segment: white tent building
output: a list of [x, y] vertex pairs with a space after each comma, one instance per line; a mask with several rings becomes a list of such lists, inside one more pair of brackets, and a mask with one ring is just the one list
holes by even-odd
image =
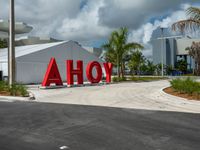
[[[44, 44], [32, 45], [16, 47], [15, 49], [16, 53], [16, 82], [27, 84], [34, 83], [41, 83], [45, 74], [48, 65], [51, 57], [55, 57], [57, 62], [60, 73], [63, 81], [66, 81], [66, 60], [73, 60], [74, 62], [74, 68], [76, 68], [76, 61], [79, 60], [83, 60], [84, 66], [84, 80], [86, 80], [86, 75], [85, 71], [86, 69], [86, 65], [91, 61], [97, 61], [101, 63], [101, 65], [103, 61], [89, 52], [85, 49], [80, 46], [77, 42], [71, 41], [67, 41], [69, 42], [63, 41], [65, 42], [60, 42]], [[3, 76], [8, 76], [8, 71], [7, 67], [8, 65], [7, 63], [8, 49], [0, 49], [0, 71], [4, 72], [3, 73]]]

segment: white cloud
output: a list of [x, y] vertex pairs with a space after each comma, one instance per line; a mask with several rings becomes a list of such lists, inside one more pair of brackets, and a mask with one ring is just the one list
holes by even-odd
[[91, 1], [83, 8], [77, 17], [72, 19], [66, 18], [62, 23], [61, 27], [57, 30], [61, 37], [65, 39], [69, 39], [76, 40], [78, 37], [78, 40], [90, 40], [96, 38], [96, 39], [104, 37], [108, 35], [111, 31], [111, 29], [107, 27], [99, 25], [98, 23], [99, 19], [98, 13], [100, 6], [101, 8], [104, 4], [102, 0], [101, 0], [97, 2]]

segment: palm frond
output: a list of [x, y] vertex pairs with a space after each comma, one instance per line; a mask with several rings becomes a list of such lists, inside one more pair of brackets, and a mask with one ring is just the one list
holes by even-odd
[[177, 31], [178, 30], [182, 32], [185, 30], [189, 29], [190, 30], [194, 30], [194, 31], [198, 28], [200, 27], [200, 20], [195, 20], [191, 18], [190, 19], [184, 20], [179, 21], [173, 24], [172, 26], [172, 30]]
[[129, 43], [125, 45], [124, 49], [128, 50], [135, 49], [143, 49], [144, 48], [141, 44], [137, 43]]
[[195, 7], [191, 7], [187, 9], [186, 12], [187, 15], [191, 17], [189, 18], [192, 18], [194, 20], [199, 20], [200, 22], [200, 8]]

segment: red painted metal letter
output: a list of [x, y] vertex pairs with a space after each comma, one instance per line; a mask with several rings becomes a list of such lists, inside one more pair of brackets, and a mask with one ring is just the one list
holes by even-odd
[[77, 75], [77, 80], [78, 84], [83, 84], [83, 61], [79, 60], [77, 62], [77, 68], [75, 71], [73, 68], [73, 60], [67, 60], [67, 83], [68, 85], [72, 85], [74, 84], [74, 80], [73, 76], [76, 75]]
[[42, 86], [50, 86], [50, 84], [54, 83], [58, 86], [64, 85], [63, 84], [58, 68], [55, 58], [51, 58], [50, 62], [47, 69], [44, 79], [42, 83]]
[[112, 63], [103, 63], [106, 73], [106, 82], [109, 83], [111, 82], [112, 68], [113, 67]]
[[[94, 61], [92, 62], [90, 62], [87, 66], [86, 72], [88, 80], [92, 83], [99, 83], [101, 81], [102, 77], [102, 70], [101, 66], [98, 62]], [[94, 78], [92, 73], [94, 66], [96, 69], [97, 74], [96, 77], [95, 76]]]

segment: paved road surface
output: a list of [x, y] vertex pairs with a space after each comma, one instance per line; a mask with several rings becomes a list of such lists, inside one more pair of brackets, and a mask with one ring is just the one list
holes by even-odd
[[169, 81], [165, 80], [153, 82], [131, 83], [124, 83], [107, 85], [99, 86], [92, 86], [82, 87], [68, 88], [48, 90], [40, 90], [36, 88], [30, 89], [36, 96], [38, 102], [57, 103], [74, 104], [85, 105], [98, 106], [102, 106], [126, 108], [131, 108], [140, 109], [170, 111], [187, 112], [191, 112], [200, 113], [200, 102], [194, 101], [189, 101], [184, 99], [169, 95], [165, 94], [161, 89], [169, 86]]
[[200, 115], [198, 114], [174, 112], [141, 110], [120, 108], [99, 107], [91, 106], [85, 106], [56, 104], [21, 102], [0, 102], [0, 150], [59, 150], [59, 147], [66, 146], [66, 150], [199, 150], [200, 146]]

